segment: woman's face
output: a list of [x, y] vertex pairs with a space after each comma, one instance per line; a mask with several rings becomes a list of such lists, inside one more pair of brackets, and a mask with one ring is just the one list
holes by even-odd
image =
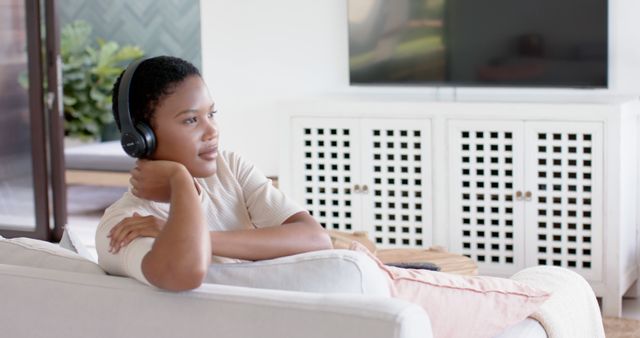
[[156, 137], [157, 147], [151, 157], [154, 160], [168, 160], [178, 162], [184, 165], [194, 177], [207, 177], [216, 173], [217, 166], [216, 161], [218, 154], [218, 126], [214, 119], [214, 103], [202, 78], [198, 76], [190, 76], [175, 86], [172, 93], [162, 98], [154, 113], [151, 123]]

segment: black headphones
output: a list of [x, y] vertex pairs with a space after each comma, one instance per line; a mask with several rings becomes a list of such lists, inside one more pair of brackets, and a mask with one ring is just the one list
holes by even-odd
[[147, 158], [153, 153], [156, 147], [156, 138], [154, 133], [150, 126], [143, 122], [138, 122], [134, 124], [131, 114], [129, 104], [129, 97], [131, 84], [136, 68], [146, 59], [140, 59], [133, 62], [128, 66], [123, 75], [120, 82], [118, 94], [118, 105], [117, 107], [120, 125], [121, 135], [121, 144], [124, 150], [129, 156], [139, 158]]

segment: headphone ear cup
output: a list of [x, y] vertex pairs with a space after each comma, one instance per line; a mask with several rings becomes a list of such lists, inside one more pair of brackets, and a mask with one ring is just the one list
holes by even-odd
[[144, 157], [148, 157], [155, 151], [156, 145], [156, 139], [155, 135], [153, 131], [146, 123], [141, 122], [136, 124], [136, 129], [144, 139], [145, 145]]

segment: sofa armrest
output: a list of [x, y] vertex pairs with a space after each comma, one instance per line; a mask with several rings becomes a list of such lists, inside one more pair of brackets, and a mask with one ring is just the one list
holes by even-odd
[[351, 338], [398, 338], [431, 337], [430, 323], [425, 311], [416, 305], [401, 300], [384, 297], [347, 294], [320, 294], [206, 284], [195, 290], [177, 293], [151, 288], [130, 278], [69, 272], [0, 264], [0, 295], [2, 311], [10, 315], [0, 316], [0, 326], [4, 335], [12, 337], [32, 337], [49, 336], [73, 338], [97, 336], [108, 337], [203, 337], [230, 338], [234, 337]]
[[389, 288], [387, 279], [374, 261], [364, 254], [360, 252], [349, 250], [322, 250], [268, 260], [252, 262], [231, 264], [211, 264], [205, 283], [241, 286], [256, 288], [325, 293], [350, 293], [385, 296], [389, 297]]

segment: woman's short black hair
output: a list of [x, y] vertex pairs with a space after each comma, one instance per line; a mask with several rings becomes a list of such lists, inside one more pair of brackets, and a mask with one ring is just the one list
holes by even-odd
[[[134, 74], [130, 87], [129, 104], [130, 110], [134, 124], [138, 122], [144, 122], [151, 127], [151, 120], [156, 109], [161, 100], [166, 96], [172, 93], [176, 86], [188, 77], [193, 76], [201, 76], [200, 72], [194, 65], [189, 62], [179, 58], [170, 56], [158, 56], [146, 60], [139, 64]], [[121, 129], [119, 118], [117, 111], [118, 101], [118, 91], [124, 70], [114, 84], [112, 96], [112, 111], [118, 128]]]

